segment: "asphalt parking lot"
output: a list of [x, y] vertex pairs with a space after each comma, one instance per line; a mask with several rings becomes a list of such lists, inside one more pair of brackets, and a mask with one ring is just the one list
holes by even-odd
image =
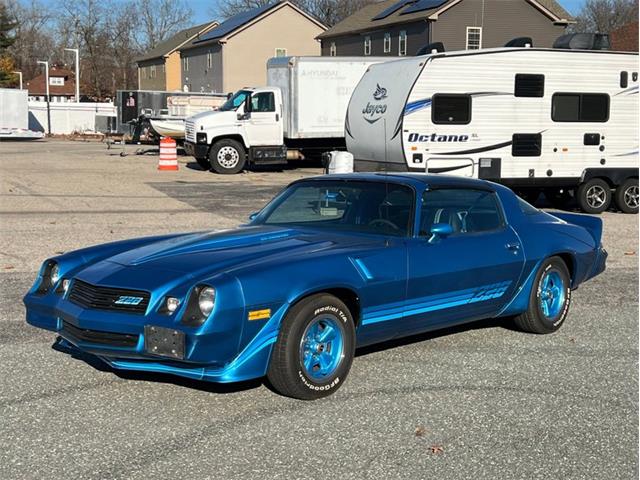
[[286, 183], [321, 171], [316, 168], [255, 172], [223, 177], [201, 171], [183, 156], [179, 172], [157, 172], [157, 156], [125, 156], [96, 142], [0, 143], [0, 275], [3, 294], [0, 300], [0, 479], [239, 478], [281, 479], [335, 477], [343, 478], [558, 479], [638, 478], [638, 216], [606, 212], [604, 243], [610, 254], [607, 272], [576, 290], [567, 322], [557, 334], [544, 336], [524, 334], [492, 321], [416, 337], [360, 351], [345, 385], [333, 396], [317, 402], [302, 402], [278, 396], [259, 381], [233, 385], [215, 385], [150, 374], [117, 373], [100, 364], [73, 358], [50, 348], [56, 336], [26, 325], [21, 298], [30, 286], [42, 261], [51, 255], [102, 242], [166, 232], [229, 228], [242, 222]]

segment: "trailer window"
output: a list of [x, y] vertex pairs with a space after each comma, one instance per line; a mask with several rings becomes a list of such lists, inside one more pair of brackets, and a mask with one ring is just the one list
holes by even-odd
[[515, 79], [515, 84], [514, 93], [516, 97], [544, 97], [544, 85], [545, 79], [544, 75], [538, 74], [516, 74]]
[[540, 133], [530, 134], [517, 133], [512, 135], [512, 156], [517, 157], [517, 156], [524, 157], [532, 157], [541, 156], [542, 135]]
[[435, 94], [432, 99], [432, 122], [435, 124], [468, 124], [471, 120], [471, 96], [464, 94]]
[[609, 96], [604, 94], [555, 93], [552, 99], [552, 120], [556, 122], [607, 122], [609, 117]]

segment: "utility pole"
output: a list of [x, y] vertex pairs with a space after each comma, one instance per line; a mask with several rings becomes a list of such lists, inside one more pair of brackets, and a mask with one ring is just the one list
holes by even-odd
[[76, 101], [78, 104], [80, 100], [79, 87], [80, 82], [79, 65], [79, 49], [67, 48], [63, 50], [70, 51], [71, 51], [75, 53], [75, 86], [76, 94], [75, 92]]
[[22, 90], [23, 88], [23, 79], [22, 72], [20, 71], [14, 71], [11, 73], [17, 74], [19, 77], [19, 89]]
[[45, 67], [45, 74], [46, 90], [47, 112], [47, 126], [48, 134], [51, 135], [51, 128], [50, 105], [50, 98], [49, 75], [49, 65], [48, 61], [37, 61], [38, 64], [43, 64]]

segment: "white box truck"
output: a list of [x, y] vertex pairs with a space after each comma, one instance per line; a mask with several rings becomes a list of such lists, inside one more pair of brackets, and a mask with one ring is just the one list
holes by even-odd
[[284, 164], [290, 159], [319, 158], [323, 152], [345, 149], [344, 122], [348, 102], [355, 87], [369, 66], [389, 59], [370, 57], [281, 57], [270, 59], [267, 64], [267, 86], [241, 89], [216, 111], [201, 113], [187, 119], [185, 125], [185, 151], [195, 157], [202, 168], [224, 174], [238, 173], [248, 164]]

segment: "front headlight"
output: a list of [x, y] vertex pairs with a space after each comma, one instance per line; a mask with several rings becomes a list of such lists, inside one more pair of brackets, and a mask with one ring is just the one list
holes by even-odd
[[38, 294], [45, 294], [52, 290], [55, 285], [60, 278], [59, 268], [57, 262], [51, 260], [44, 263], [41, 272], [41, 279], [37, 291]]
[[208, 317], [211, 313], [213, 309], [215, 301], [215, 290], [210, 287], [205, 287], [200, 290], [198, 301], [200, 310], [204, 317]]

